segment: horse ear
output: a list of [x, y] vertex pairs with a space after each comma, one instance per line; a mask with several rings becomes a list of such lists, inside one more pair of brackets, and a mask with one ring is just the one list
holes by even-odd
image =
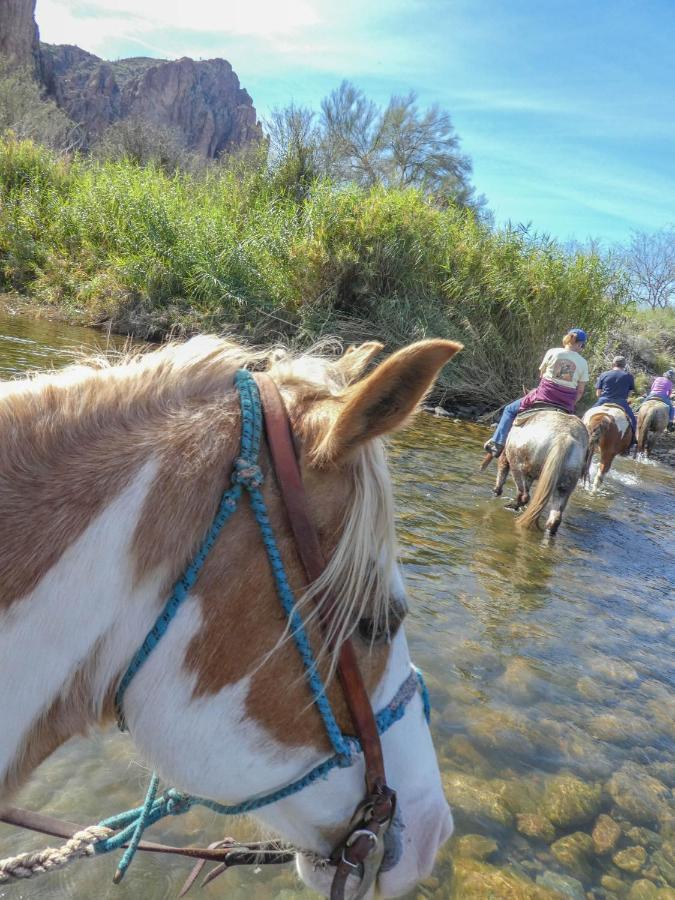
[[452, 341], [436, 339], [418, 342], [395, 353], [382, 363], [370, 374], [347, 390], [342, 403], [314, 454], [314, 460], [319, 465], [339, 462], [360, 444], [367, 440], [401, 427], [413, 412], [434, 381], [441, 368], [462, 348], [461, 344]]
[[337, 366], [344, 375], [346, 383], [350, 384], [356, 380], [363, 372], [372, 359], [380, 352], [384, 349], [384, 345], [376, 341], [371, 341], [358, 345], [351, 345], [344, 354], [337, 362]]

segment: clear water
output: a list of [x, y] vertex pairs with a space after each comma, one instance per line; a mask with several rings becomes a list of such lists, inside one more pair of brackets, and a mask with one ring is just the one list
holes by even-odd
[[[398, 531], [412, 603], [407, 629], [414, 659], [427, 673], [433, 704], [432, 729], [444, 773], [472, 774], [495, 791], [498, 778], [522, 790], [563, 770], [601, 785], [630, 760], [666, 784], [675, 764], [675, 627], [675, 471], [621, 459], [598, 496], [579, 488], [573, 496], [557, 539], [547, 546], [538, 534], [519, 534], [511, 514], [490, 493], [492, 474], [476, 474], [485, 429], [424, 416], [391, 443], [391, 462], [398, 504]], [[86, 824], [140, 802], [148, 776], [127, 738], [113, 731], [70, 742], [43, 764], [16, 803]], [[62, 872], [0, 890], [0, 897], [80, 900], [102, 898], [157, 900], [175, 897], [190, 865], [176, 859], [139, 854], [121, 886], [112, 886], [113, 858], [82, 862]], [[105, 346], [107, 340], [97, 332], [6, 316], [0, 319], [0, 370], [6, 378], [32, 367], [64, 364], [73, 348]], [[457, 811], [457, 832], [490, 835], [499, 845], [489, 862], [534, 877], [546, 871], [571, 875], [545, 847], [482, 815]], [[256, 872], [235, 869], [206, 889], [206, 896], [262, 900], [310, 895], [290, 868]], [[211, 813], [197, 812], [152, 829], [157, 840], [207, 843], [230, 831], [252, 835], [247, 823], [224, 823]], [[410, 897], [452, 897], [450, 847], [441, 854], [435, 874]], [[0, 856], [49, 845], [50, 839], [0, 826]], [[607, 858], [596, 859], [582, 880], [588, 897], [614, 897], [600, 882], [612, 867]], [[654, 868], [650, 860], [644, 869], [660, 886]], [[661, 820], [662, 837], [673, 826]], [[507, 892], [497, 896], [530, 896]]]

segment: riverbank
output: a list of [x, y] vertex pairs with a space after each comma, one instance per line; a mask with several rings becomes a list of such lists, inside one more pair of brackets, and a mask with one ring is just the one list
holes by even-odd
[[437, 402], [478, 413], [499, 407], [536, 380], [540, 357], [573, 325], [581, 325], [595, 336], [590, 352], [601, 359], [609, 333], [626, 317], [627, 292], [605, 260], [592, 250], [570, 249], [520, 227], [492, 228], [463, 207], [436, 205], [419, 191], [378, 186], [369, 189], [323, 180], [299, 188], [269, 169], [261, 158], [228, 160], [199, 174], [165, 171], [155, 166], [58, 156], [32, 143], [0, 140], [0, 290], [13, 290], [57, 311], [65, 320], [110, 327], [113, 331], [154, 339], [203, 331], [230, 332], [251, 343], [283, 342], [302, 347], [332, 335], [346, 343], [378, 338], [391, 350], [429, 334], [461, 340], [466, 349], [439, 379]]

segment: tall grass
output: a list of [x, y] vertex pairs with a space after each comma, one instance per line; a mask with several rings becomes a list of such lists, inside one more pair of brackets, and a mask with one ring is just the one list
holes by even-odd
[[115, 329], [151, 336], [202, 329], [231, 330], [256, 343], [280, 340], [306, 344], [328, 333], [350, 340], [379, 336], [392, 348], [428, 334], [463, 340], [467, 349], [446, 372], [442, 384], [458, 405], [496, 406], [534, 384], [541, 356], [571, 326], [584, 326], [599, 354], [625, 312], [626, 293], [602, 259], [593, 253], [566, 252], [554, 241], [534, 238], [517, 229], [491, 230], [464, 209], [435, 207], [416, 190], [367, 189], [317, 182], [303, 199], [255, 156], [242, 163], [213, 167], [199, 174], [168, 173], [156, 167], [78, 158], [62, 159], [33, 144], [9, 139], [0, 143], [0, 283], [58, 307], [65, 315], [92, 322], [110, 321]]

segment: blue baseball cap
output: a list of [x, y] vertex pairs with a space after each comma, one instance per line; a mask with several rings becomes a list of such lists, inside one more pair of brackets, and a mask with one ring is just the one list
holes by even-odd
[[569, 330], [568, 334], [575, 336], [577, 342], [582, 343], [587, 343], [587, 336], [586, 332], [582, 329], [578, 328], [573, 328]]

